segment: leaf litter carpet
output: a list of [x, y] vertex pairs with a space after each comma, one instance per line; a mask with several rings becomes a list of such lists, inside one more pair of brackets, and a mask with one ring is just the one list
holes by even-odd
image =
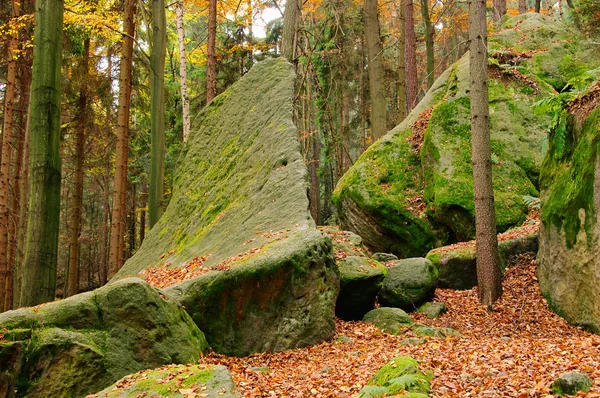
[[311, 347], [272, 354], [257, 354], [243, 358], [232, 358], [213, 353], [199, 360], [203, 363], [223, 364], [229, 368], [240, 391], [247, 397], [355, 397], [373, 374], [390, 359], [399, 355], [409, 355], [418, 360], [422, 368], [433, 370], [434, 376], [430, 397], [551, 397], [550, 384], [563, 373], [570, 371], [586, 372], [595, 382], [587, 397], [600, 397], [600, 337], [568, 324], [550, 310], [539, 289], [534, 254], [520, 256], [516, 264], [506, 269], [503, 296], [496, 305], [495, 312], [489, 313], [478, 305], [476, 290], [460, 291], [437, 289], [435, 300], [443, 302], [449, 307], [448, 313], [432, 321], [419, 314], [411, 314], [415, 321], [437, 327], [452, 327], [461, 332], [465, 337], [444, 339], [424, 337], [426, 344], [415, 346], [404, 346], [400, 342], [407, 337], [414, 337], [411, 332], [397, 336], [388, 334], [367, 323], [337, 321], [337, 335], [332, 341]]

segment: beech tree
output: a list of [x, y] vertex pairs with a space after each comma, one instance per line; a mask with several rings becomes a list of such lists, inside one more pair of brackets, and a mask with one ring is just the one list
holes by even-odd
[[217, 9], [217, 0], [209, 0], [208, 30], [207, 49], [207, 61], [206, 84], [206, 103], [208, 104], [216, 95], [216, 51], [215, 47], [216, 39]]
[[486, 0], [470, 0], [469, 19], [471, 123], [472, 143], [472, 157], [474, 188], [474, 198], [475, 206], [478, 295], [480, 302], [489, 309], [502, 294], [502, 280], [496, 230], [496, 222], [492, 181], [492, 163], [491, 159], [488, 76], [487, 30], [486, 19]]
[[369, 83], [369, 91], [371, 103], [371, 131], [374, 141], [386, 134], [386, 103], [384, 79], [383, 54], [383, 47], [381, 43], [377, 0], [365, 0], [363, 11], [365, 30], [365, 36], [367, 47]]
[[285, 7], [284, 18], [281, 42], [281, 54], [292, 63], [296, 57], [297, 33], [300, 20], [301, 8], [301, 0], [287, 0]]
[[190, 103], [187, 85], [187, 64], [185, 44], [184, 13], [183, 0], [177, 0], [176, 5], [176, 19], [178, 38], [179, 57], [180, 67], [180, 88], [182, 100], [182, 116], [183, 120], [182, 133], [184, 144], [188, 140], [190, 129]]
[[426, 53], [427, 65], [427, 87], [430, 88], [433, 84], [435, 79], [434, 68], [435, 59], [434, 54], [434, 28], [431, 19], [430, 15], [429, 2], [428, 0], [421, 0], [421, 11], [423, 22], [423, 27], [425, 34]]
[[416, 58], [416, 38], [414, 24], [414, 9], [413, 0], [406, 0], [405, 17], [405, 54], [406, 78], [408, 111], [412, 110], [417, 105], [418, 99], [417, 59]]
[[495, 22], [498, 21], [506, 14], [507, 10], [507, 0], [493, 0], [493, 19]]

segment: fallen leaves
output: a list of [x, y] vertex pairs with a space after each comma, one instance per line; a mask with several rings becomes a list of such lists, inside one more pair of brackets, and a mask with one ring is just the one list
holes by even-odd
[[424, 141], [425, 132], [428, 126], [429, 121], [433, 112], [433, 107], [427, 108], [427, 110], [420, 114], [413, 124], [411, 126], [412, 134], [408, 138], [408, 140], [411, 144], [412, 148], [412, 152], [418, 155], [420, 153], [420, 149]]

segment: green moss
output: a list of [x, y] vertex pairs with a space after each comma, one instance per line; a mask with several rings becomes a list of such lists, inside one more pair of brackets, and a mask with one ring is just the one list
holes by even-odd
[[400, 396], [426, 396], [430, 389], [430, 382], [433, 377], [432, 372], [423, 373], [419, 368], [418, 362], [412, 358], [407, 356], [402, 356], [393, 359], [381, 368], [369, 381], [367, 385], [360, 393], [360, 398], [371, 397]]

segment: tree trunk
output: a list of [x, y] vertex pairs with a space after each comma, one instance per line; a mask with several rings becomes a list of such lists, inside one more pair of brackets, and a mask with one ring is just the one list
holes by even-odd
[[407, 117], [407, 101], [406, 96], [407, 92], [406, 79], [405, 49], [406, 43], [406, 39], [405, 0], [401, 0], [398, 10], [399, 28], [399, 37], [398, 48], [399, 48], [397, 60], [398, 64], [398, 86], [397, 101], [398, 113], [396, 121], [398, 125], [400, 123]]
[[[209, 104], [216, 95], [216, 35], [217, 13], [217, 0], [209, 0], [208, 36], [207, 45], [207, 50], [206, 97], [206, 103]], [[150, 226], [154, 225], [150, 219]]]
[[519, 14], [522, 14], [527, 12], [527, 1], [525, 0], [519, 0], [518, 6]]
[[434, 62], [435, 64], [434, 53], [434, 29], [431, 22], [428, 0], [421, 0], [421, 12], [422, 16], [425, 35], [426, 48], [427, 68], [427, 87], [430, 88], [433, 84], [435, 79]]
[[176, 18], [178, 37], [180, 68], [180, 81], [182, 101], [183, 131], [183, 142], [186, 143], [188, 139], [190, 130], [190, 114], [189, 101], [190, 103], [187, 87], [187, 67], [185, 43], [184, 17], [183, 0], [177, 0], [176, 7]]
[[[16, 80], [17, 62], [15, 51], [18, 43], [18, 32], [14, 32], [11, 36], [8, 46], [8, 63], [5, 95], [4, 118], [1, 140], [0, 181], [0, 313], [9, 309], [7, 304], [11, 301], [10, 289], [9, 285], [13, 279], [9, 277], [9, 239], [9, 196], [10, 192], [9, 181], [12, 148], [11, 141], [13, 134], [13, 116]], [[13, 18], [19, 17], [19, 3], [13, 0], [11, 4]]]
[[371, 103], [371, 113], [370, 117], [371, 125], [371, 131], [374, 141], [386, 134], [386, 104], [384, 78], [383, 57], [383, 50], [380, 38], [380, 34], [377, 5], [377, 0], [364, 0], [364, 6], [363, 13], [365, 29], [365, 36], [367, 47], [369, 82], [369, 91]]
[[409, 112], [417, 105], [418, 99], [417, 63], [416, 58], [416, 37], [414, 27], [414, 13], [413, 0], [406, 0], [405, 17], [405, 54], [407, 102]]
[[127, 174], [128, 154], [128, 141], [130, 106], [132, 67], [133, 41], [135, 30], [134, 16], [135, 18], [137, 0], [125, 0], [124, 21], [124, 31], [120, 64], [119, 89], [119, 101], [117, 117], [115, 176], [110, 242], [108, 273], [108, 280], [120, 269], [123, 249], [123, 235], [124, 227], [123, 217], [125, 210], [125, 202]]
[[541, 0], [535, 0], [535, 11], [536, 13], [540, 13], [541, 9]]
[[152, 4], [153, 24], [152, 47], [150, 61], [152, 74], [151, 75], [151, 162], [149, 196], [149, 225], [151, 229], [158, 221], [163, 214], [164, 176], [165, 140], [164, 74], [166, 49], [166, 21], [164, 0], [153, 0]]
[[134, 182], [131, 185], [131, 194], [128, 225], [129, 226], [128, 239], [129, 237], [128, 253], [127, 257], [130, 258], [135, 250], [136, 246], [136, 212], [137, 186]]
[[63, 0], [37, 0], [35, 9], [34, 50], [30, 121], [31, 129], [29, 205], [25, 255], [22, 272], [21, 305], [30, 306], [53, 300], [55, 293], [59, 224], [61, 173], [60, 168], [60, 111], [63, 5]]
[[67, 297], [79, 293], [79, 249], [80, 251], [79, 239], [81, 227], [81, 219], [83, 196], [84, 170], [83, 171], [84, 161], [87, 118], [88, 87], [87, 89], [89, 70], [90, 40], [88, 37], [84, 42], [84, 50], [81, 62], [81, 80], [80, 95], [77, 106], [77, 126], [76, 139], [74, 188], [72, 202], [72, 209], [69, 236], [69, 260]]
[[281, 53], [289, 62], [294, 62], [296, 58], [297, 34], [300, 20], [302, 3], [301, 0], [287, 0], [285, 6], [282, 36], [281, 39]]
[[146, 220], [146, 210], [148, 193], [147, 190], [147, 185], [145, 182], [142, 186], [141, 201], [140, 221], [139, 234], [139, 241], [140, 247], [143, 242], [145, 238]]
[[480, 302], [490, 310], [493, 304], [502, 294], [502, 281], [498, 248], [492, 179], [492, 169], [490, 139], [490, 125], [488, 95], [488, 65], [486, 19], [486, 0], [470, 0], [470, 80], [471, 116], [472, 146], [472, 155], [476, 225], [476, 238], [478, 293]]
[[506, 14], [507, 10], [507, 0], [493, 0], [493, 18], [494, 22], [498, 21]]

